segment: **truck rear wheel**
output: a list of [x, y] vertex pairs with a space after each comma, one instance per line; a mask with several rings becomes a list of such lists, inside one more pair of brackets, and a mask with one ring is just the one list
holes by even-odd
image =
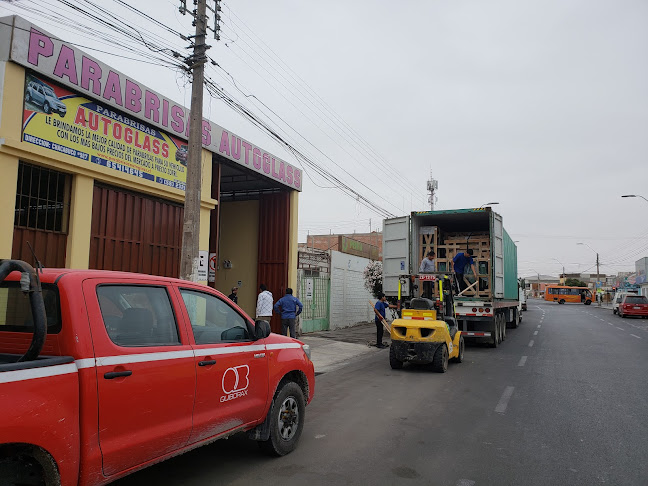
[[402, 369], [403, 365], [403, 362], [397, 359], [394, 346], [393, 347], [393, 343], [391, 347], [390, 345], [390, 355], [389, 357], [390, 361], [390, 365], [392, 369]]
[[497, 348], [500, 342], [499, 335], [499, 321], [497, 317], [497, 316], [493, 318], [493, 326], [491, 331], [492, 341], [489, 345], [493, 348]]
[[261, 448], [268, 454], [278, 456], [283, 456], [293, 451], [296, 447], [300, 437], [303, 428], [305, 413], [305, 402], [302, 389], [295, 382], [287, 382], [279, 391], [273, 401], [270, 412], [270, 435], [267, 441], [259, 442]]
[[440, 373], [446, 373], [448, 366], [448, 351], [447, 347], [445, 343], [444, 343], [438, 347], [434, 355], [432, 365], [433, 370]]

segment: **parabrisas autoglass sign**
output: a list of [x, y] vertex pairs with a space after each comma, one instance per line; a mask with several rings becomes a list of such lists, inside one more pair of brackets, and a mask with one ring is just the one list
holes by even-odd
[[26, 76], [24, 100], [23, 129], [23, 141], [90, 162], [123, 173], [175, 188], [185, 190], [187, 147], [186, 143], [111, 108], [83, 97], [36, 75], [30, 74]]
[[[163, 138], [168, 139], [166, 133], [183, 140], [188, 140], [190, 114], [188, 109], [85, 53], [79, 48], [45, 32], [20, 17], [14, 16], [12, 22], [10, 59], [44, 79], [55, 80], [59, 86], [64, 86], [78, 96], [98, 101], [98, 106], [112, 111], [98, 113], [104, 117], [112, 119], [111, 126], [137, 128], [110, 116], [113, 111], [124, 119], [136, 120], [152, 129], [165, 131], [157, 133]], [[279, 184], [301, 191], [303, 179], [301, 170], [285, 161], [211, 121], [204, 119], [201, 125], [202, 143], [204, 148], [225, 158], [246, 169], [271, 179]], [[42, 115], [35, 117], [56, 120], [61, 116], [70, 125], [74, 124], [76, 112], [71, 113], [71, 108], [62, 91], [46, 82], [59, 96], [59, 102], [52, 98], [46, 103], [50, 113], [44, 113], [44, 104], [31, 105], [30, 110]], [[176, 153], [170, 145], [170, 161], [174, 160]], [[99, 158], [113, 162], [109, 157], [95, 154]], [[123, 163], [130, 170], [143, 170]], [[50, 141], [66, 147], [61, 141], [55, 139]], [[66, 113], [60, 113], [63, 109], [59, 103], [66, 105]], [[122, 137], [130, 136], [131, 132], [123, 131]], [[168, 180], [174, 180], [161, 174], [158, 176]], [[174, 143], [182, 152], [182, 144]], [[123, 137], [119, 142], [129, 145]], [[105, 138], [111, 138], [108, 129]], [[85, 148], [82, 153], [91, 153]]]

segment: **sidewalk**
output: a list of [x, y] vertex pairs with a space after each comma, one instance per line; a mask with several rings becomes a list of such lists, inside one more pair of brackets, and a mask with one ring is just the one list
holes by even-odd
[[[320, 374], [340, 368], [347, 362], [363, 355], [385, 351], [375, 347], [376, 337], [376, 325], [372, 322], [345, 328], [328, 331], [322, 331], [304, 334], [298, 338], [311, 347], [311, 359], [315, 366], [315, 373]], [[390, 344], [389, 335], [385, 331], [383, 339], [384, 343]]]

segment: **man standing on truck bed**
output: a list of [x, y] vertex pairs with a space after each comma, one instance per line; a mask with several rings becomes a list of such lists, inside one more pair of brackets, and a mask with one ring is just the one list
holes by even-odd
[[475, 269], [474, 262], [472, 256], [473, 252], [469, 248], [465, 252], [461, 252], [456, 254], [453, 259], [454, 267], [454, 271], [456, 275], [458, 282], [459, 288], [459, 292], [461, 292], [467, 288], [468, 286], [464, 279], [464, 273], [466, 265], [467, 267], [469, 264], [477, 281], [477, 273]]
[[[431, 250], [427, 252], [426, 257], [421, 261], [419, 269], [419, 274], [426, 273], [433, 273], [435, 270], [435, 251]], [[432, 282], [424, 281], [423, 284], [423, 296], [427, 298], [432, 298], [433, 291], [432, 290]]]

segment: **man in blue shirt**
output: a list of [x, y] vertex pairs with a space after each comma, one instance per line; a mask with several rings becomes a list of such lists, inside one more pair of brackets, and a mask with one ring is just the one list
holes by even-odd
[[[387, 302], [385, 294], [381, 292], [378, 295], [378, 300], [374, 307], [379, 314], [384, 320], [386, 317], [386, 308], [396, 308], [396, 305], [391, 305]], [[383, 326], [382, 322], [376, 314], [375, 321], [377, 333], [377, 342], [376, 346], [379, 348], [386, 348], [387, 346], [382, 344], [383, 334]]]
[[459, 292], [461, 292], [467, 288], [468, 286], [464, 279], [465, 269], [469, 264], [477, 280], [477, 271], [475, 270], [474, 261], [472, 257], [473, 251], [468, 248], [465, 252], [461, 252], [457, 253], [453, 259], [454, 267], [454, 271], [456, 275], [458, 282], [459, 288]]
[[285, 335], [288, 328], [290, 329], [290, 335], [292, 338], [296, 338], [295, 325], [296, 316], [300, 314], [303, 309], [303, 305], [299, 300], [299, 299], [293, 296], [293, 290], [290, 288], [286, 288], [286, 295], [277, 301], [273, 308], [275, 312], [281, 315], [282, 334]]

